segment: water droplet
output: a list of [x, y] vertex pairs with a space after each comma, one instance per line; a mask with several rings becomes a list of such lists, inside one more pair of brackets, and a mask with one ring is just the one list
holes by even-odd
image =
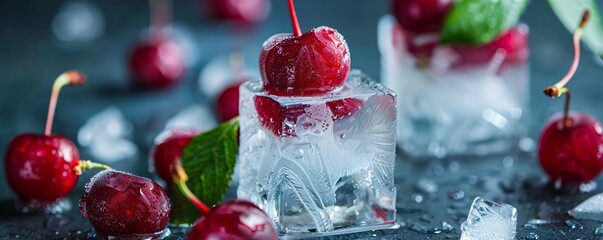
[[507, 156], [503, 158], [502, 163], [503, 167], [507, 168], [511, 168], [513, 166], [514, 162], [514, 158], [510, 156]]
[[583, 226], [579, 223], [574, 220], [569, 219], [571, 220], [566, 220], [565, 222], [568, 227], [570, 227], [570, 229], [583, 229]]
[[442, 222], [442, 230], [445, 231], [450, 231], [454, 229], [454, 227], [448, 223], [446, 222]]
[[535, 233], [528, 233], [530, 234], [526, 235], [526, 239], [529, 240], [537, 240], [539, 239], [539, 235]]

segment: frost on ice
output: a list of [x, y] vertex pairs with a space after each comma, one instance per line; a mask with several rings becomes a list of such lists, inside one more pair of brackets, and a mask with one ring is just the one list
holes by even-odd
[[476, 197], [473, 202], [466, 221], [462, 223], [461, 227], [462, 233], [461, 240], [481, 240], [485, 239], [494, 240], [514, 240], [516, 235], [517, 216], [517, 212], [516, 208], [508, 204], [494, 202], [480, 197]]

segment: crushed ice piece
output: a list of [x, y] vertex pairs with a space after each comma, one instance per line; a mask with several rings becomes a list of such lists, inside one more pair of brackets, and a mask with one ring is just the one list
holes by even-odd
[[443, 223], [442, 221], [442, 230], [445, 231], [450, 231], [454, 229], [454, 227], [448, 223], [444, 221]]
[[577, 219], [584, 219], [598, 221], [603, 221], [603, 193], [600, 193], [589, 198], [568, 212], [572, 216]]
[[456, 201], [461, 200], [465, 197], [465, 192], [461, 190], [455, 190], [457, 191], [452, 191], [448, 192], [448, 194], [449, 198]]
[[540, 239], [540, 236], [537, 234], [532, 232], [530, 233], [527, 235], [526, 235], [525, 239], [530, 240], [536, 240]]
[[595, 229], [594, 234], [597, 236], [603, 236], [603, 225], [601, 225]]
[[422, 177], [418, 179], [415, 184], [415, 188], [420, 191], [426, 193], [434, 193], [438, 191], [438, 187], [437, 183], [434, 180], [427, 178]]
[[570, 229], [583, 229], [583, 226], [579, 223], [574, 220], [568, 219], [570, 220], [566, 220], [565, 222], [568, 227], [570, 227]]
[[583, 183], [582, 182], [579, 186], [579, 191], [582, 193], [586, 193], [591, 192], [596, 189], [597, 185], [596, 182], [592, 181], [591, 182]]
[[508, 204], [502, 203], [497, 203], [480, 197], [476, 197], [473, 202], [466, 221], [462, 223], [461, 228], [462, 233], [461, 240], [493, 239], [510, 240], [515, 239], [516, 232], [517, 212], [516, 208]]
[[100, 161], [112, 162], [125, 159], [130, 159], [138, 154], [138, 147], [131, 141], [132, 135], [132, 124], [126, 119], [118, 108], [114, 107], [109, 107], [104, 110], [89, 118], [83, 126], [79, 128], [77, 140], [80, 145], [88, 148], [93, 156]]
[[52, 28], [53, 32], [58, 39], [65, 42], [90, 41], [99, 37], [104, 32], [104, 20], [103, 15], [98, 6], [94, 3], [90, 1], [70, 1], [63, 5], [63, 6], [59, 12], [54, 18], [52, 24]]
[[197, 130], [202, 131], [214, 128], [217, 124], [217, 122], [213, 115], [212, 111], [205, 106], [201, 105], [194, 105], [184, 109], [167, 121], [165, 129], [168, 130]]

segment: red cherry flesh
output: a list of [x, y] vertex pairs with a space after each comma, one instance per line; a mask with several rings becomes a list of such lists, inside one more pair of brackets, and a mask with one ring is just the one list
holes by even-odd
[[197, 221], [188, 235], [188, 240], [219, 239], [244, 240], [265, 240], [278, 239], [278, 234], [270, 218], [259, 208], [254, 204], [246, 200], [235, 199], [218, 205], [212, 209], [207, 215], [202, 217]]
[[110, 170], [105, 170], [95, 175], [87, 185], [86, 191], [80, 200], [80, 211], [84, 217], [88, 219], [99, 234], [106, 236], [120, 237], [135, 235], [147, 235], [160, 233], [166, 228], [170, 211], [170, 204], [169, 199], [165, 191], [156, 183], [149, 179], [121, 172]]
[[243, 81], [238, 81], [223, 90], [217, 99], [215, 107], [216, 114], [220, 122], [227, 121], [235, 117], [239, 116], [239, 88]]
[[200, 131], [192, 130], [169, 130], [166, 132], [161, 134], [152, 151], [152, 156], [154, 169], [163, 180], [170, 185], [172, 184], [172, 178], [173, 166], [176, 160], [180, 159], [182, 155], [182, 151], [191, 140], [191, 139], [200, 134]]
[[334, 120], [347, 118], [347, 117], [352, 115], [361, 108], [364, 104], [365, 103], [361, 100], [353, 98], [346, 98], [340, 100], [329, 102], [326, 103], [329, 108], [333, 114], [333, 116]]
[[5, 173], [10, 187], [19, 197], [22, 200], [29, 203], [39, 203], [44, 204], [51, 203], [67, 196], [76, 184], [78, 177], [74, 172], [74, 168], [79, 162], [79, 154], [75, 145], [67, 138], [57, 135], [52, 135], [48, 136], [35, 134], [23, 134], [17, 136], [10, 142], [6, 151], [5, 160]]
[[260, 56], [259, 65], [264, 87], [270, 94], [285, 96], [300, 96], [321, 94], [342, 86], [349, 73], [351, 61], [348, 47], [342, 35], [334, 29], [327, 27], [318, 27], [298, 37], [288, 34], [277, 34], [268, 39], [263, 45]]
[[155, 41], [145, 42], [141, 43], [134, 48], [129, 57], [129, 64], [131, 72], [137, 85], [149, 88], [158, 88], [172, 85], [180, 81], [184, 74], [185, 70], [185, 65], [184, 58], [180, 49], [173, 41], [156, 40]]
[[394, 0], [392, 6], [392, 11], [398, 22], [404, 29], [410, 32], [418, 34], [438, 32], [441, 30], [443, 22], [447, 14], [453, 3], [453, 0]]
[[218, 19], [233, 20], [238, 22], [251, 24], [260, 22], [264, 20], [267, 16], [270, 10], [270, 0], [209, 0], [209, 9], [211, 12], [212, 16]]
[[552, 181], [560, 180], [564, 183], [569, 183], [571, 184], [589, 182], [596, 178], [603, 168], [603, 128], [600, 122], [594, 117], [580, 113], [570, 113], [569, 118], [571, 124], [570, 128], [563, 125], [563, 116], [561, 115], [552, 118], [545, 127], [540, 137], [538, 149], [538, 155], [541, 165]]

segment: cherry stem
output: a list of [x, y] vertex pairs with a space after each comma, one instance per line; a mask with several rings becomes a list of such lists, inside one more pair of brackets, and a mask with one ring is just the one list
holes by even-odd
[[46, 124], [45, 133], [46, 137], [51, 135], [52, 126], [58, 98], [60, 91], [63, 86], [71, 84], [74, 85], [80, 85], [86, 82], [86, 77], [84, 74], [74, 70], [70, 70], [63, 73], [56, 78], [54, 82], [51, 94]]
[[299, 24], [296, 14], [295, 8], [293, 2], [293, 0], [288, 0], [289, 11], [291, 19], [293, 29], [294, 33], [294, 36], [298, 37], [302, 35], [302, 33]]
[[569, 107], [571, 99], [571, 94], [569, 90], [565, 85], [569, 82], [574, 75], [576, 71], [579, 64], [580, 54], [580, 39], [587, 23], [590, 17], [590, 13], [587, 9], [583, 14], [580, 23], [578, 27], [573, 34], [574, 56], [570, 69], [567, 73], [560, 81], [553, 85], [548, 87], [544, 90], [544, 94], [549, 97], [553, 98], [561, 96], [563, 93], [567, 93], [564, 110], [564, 116], [563, 123], [566, 128], [572, 125], [569, 119]]
[[173, 181], [184, 196], [198, 209], [205, 215], [209, 213], [210, 209], [198, 198], [194, 194], [186, 184], [188, 180], [188, 176], [185, 171], [180, 160], [177, 160], [174, 164], [172, 175], [172, 179]]
[[76, 167], [75, 166], [74, 171], [76, 175], [80, 175], [84, 173], [86, 171], [91, 169], [95, 169], [112, 170], [112, 169], [110, 166], [98, 163], [93, 162], [89, 160], [80, 160]]
[[170, 31], [169, 26], [172, 20], [171, 19], [172, 4], [171, 0], [149, 0], [150, 12], [150, 19], [149, 38], [152, 40], [162, 37], [162, 31]]

